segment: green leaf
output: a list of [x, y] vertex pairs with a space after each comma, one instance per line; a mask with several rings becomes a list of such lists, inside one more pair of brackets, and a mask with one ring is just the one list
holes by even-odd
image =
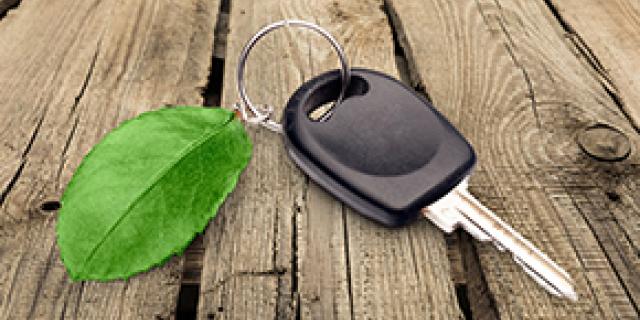
[[87, 279], [101, 280], [124, 279], [162, 263], [175, 254], [181, 253], [198, 232], [202, 232], [210, 219], [215, 216], [218, 208], [235, 186], [238, 178], [250, 159], [252, 146], [243, 126], [230, 111], [218, 108], [177, 107], [148, 112], [126, 122], [106, 136], [85, 158], [75, 173], [63, 196], [57, 226], [57, 239], [62, 259], [71, 277], [76, 280]]

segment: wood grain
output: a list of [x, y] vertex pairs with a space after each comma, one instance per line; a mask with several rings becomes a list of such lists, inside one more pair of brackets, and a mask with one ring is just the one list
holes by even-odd
[[[390, 230], [366, 220], [343, 206], [306, 179], [287, 158], [280, 137], [266, 130], [251, 128], [251, 134], [255, 143], [253, 159], [234, 193], [207, 232], [199, 314], [200, 318], [301, 318], [323, 319], [340, 318], [405, 319], [421, 318], [448, 319], [460, 317], [450, 275], [443, 234], [425, 221], [405, 229]], [[226, 55], [223, 105], [227, 106], [237, 100], [235, 84], [235, 65], [242, 46], [263, 25], [284, 18], [302, 19], [314, 22], [328, 29], [343, 44], [353, 64], [378, 69], [397, 76], [392, 35], [380, 1], [358, 0], [354, 1], [232, 1], [229, 21], [230, 30]], [[337, 67], [337, 59], [328, 43], [315, 34], [295, 29], [286, 29], [265, 37], [251, 53], [245, 81], [254, 102], [274, 104], [279, 113], [287, 99], [302, 82], [327, 69]]]
[[[474, 145], [480, 159], [478, 167], [471, 180], [471, 191], [486, 204], [567, 270], [576, 282], [580, 300], [574, 304], [553, 298], [525, 275], [509, 257], [487, 244], [476, 245], [483, 277], [488, 285], [488, 292], [470, 292], [474, 297], [485, 295], [490, 304], [470, 298], [474, 314], [493, 312], [502, 318], [636, 319], [638, 315], [637, 296], [639, 207], [637, 186], [639, 157], [637, 151], [622, 162], [613, 163], [600, 161], [585, 154], [576, 142], [576, 136], [593, 123], [609, 124], [624, 133], [636, 151], [640, 142], [632, 124], [603, 87], [597, 73], [583, 62], [580, 50], [566, 37], [562, 26], [543, 1], [393, 1], [387, 3], [410, 63], [414, 85], [425, 87], [436, 106], [454, 122]], [[621, 197], [615, 201], [611, 200], [611, 192]]]
[[56, 212], [52, 211], [72, 173], [88, 150], [105, 134], [120, 122], [143, 111], [170, 104], [202, 104], [201, 89], [206, 83], [212, 47], [213, 33], [218, 2], [201, 0], [185, 1], [49, 1], [31, 0], [24, 2], [0, 23], [0, 159], [1, 167], [0, 186], [2, 193], [0, 212], [0, 317], [16, 319], [41, 318], [74, 318], [85, 319], [122, 318], [167, 319], [173, 316], [181, 278], [181, 259], [173, 259], [164, 266], [126, 281], [103, 283], [70, 281], [60, 260], [55, 241]]
[[[156, 1], [108, 0], [77, 1], [59, 0], [0, 0], [0, 41], [0, 319], [59, 318], [94, 319], [174, 319], [180, 283], [201, 284], [198, 318], [359, 319], [450, 319], [463, 317], [453, 284], [465, 289], [472, 319], [638, 319], [640, 299], [640, 186], [638, 60], [638, 4], [627, 1], [401, 0], [298, 1], [290, 0], [233, 0], [228, 14], [218, 0]], [[70, 283], [55, 247], [56, 205], [65, 186], [84, 155], [105, 134], [123, 120], [163, 105], [201, 104], [212, 56], [225, 59], [222, 106], [236, 102], [235, 68], [241, 47], [262, 25], [284, 18], [306, 19], [327, 28], [343, 44], [352, 63], [405, 78], [398, 69], [407, 69], [412, 86], [424, 89], [434, 103], [471, 140], [481, 160], [470, 183], [474, 194], [571, 273], [581, 299], [574, 304], [549, 296], [506, 255], [461, 233], [453, 235], [449, 259], [443, 234], [425, 220], [406, 228], [391, 230], [360, 217], [307, 179], [286, 157], [280, 137], [263, 129], [250, 127], [255, 156], [237, 188], [196, 248], [204, 260], [187, 261], [194, 273], [183, 280], [183, 259], [174, 257], [166, 265], [126, 281]], [[339, 64], [330, 46], [318, 35], [295, 29], [283, 29], [261, 40], [248, 62], [246, 81], [252, 100], [281, 107], [302, 82]], [[395, 61], [392, 31], [396, 32], [408, 63]], [[227, 39], [214, 40], [214, 27], [221, 16], [225, 21], [218, 27], [231, 29]]]
[[582, 58], [602, 75], [601, 81], [619, 101], [620, 106], [632, 120], [636, 128], [640, 128], [640, 75], [638, 71], [640, 67], [640, 58], [638, 54], [640, 50], [640, 3], [633, 1], [618, 0], [602, 1], [589, 0], [585, 1], [572, 0], [566, 1], [546, 0], [549, 7], [553, 9], [562, 23], [567, 34], [586, 54]]

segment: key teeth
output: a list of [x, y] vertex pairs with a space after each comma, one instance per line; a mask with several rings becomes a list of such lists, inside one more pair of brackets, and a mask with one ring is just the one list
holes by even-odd
[[493, 245], [501, 252], [505, 252], [506, 250], [506, 248], [497, 241], [492, 241]]
[[562, 292], [560, 289], [556, 288], [546, 281], [541, 277], [533, 270], [529, 268], [527, 264], [522, 261], [521, 259], [514, 255], [513, 256], [513, 260], [537, 283], [544, 288], [550, 293], [558, 297], [563, 298], [567, 298], [574, 302], [578, 300], [578, 297], [572, 286], [568, 287], [569, 292]]
[[475, 239], [481, 242], [485, 242], [493, 240], [491, 236], [474, 224], [474, 222], [470, 220], [465, 217], [463, 212], [459, 208], [456, 207], [452, 208], [448, 208], [445, 210], [451, 210], [450, 214], [455, 221], [454, 227], [456, 228], [461, 227]]
[[577, 302], [578, 300], [578, 295], [573, 289], [568, 293], [564, 295], [573, 302]]
[[513, 260], [535, 281], [541, 286], [547, 290], [550, 293], [556, 296], [561, 297], [563, 296], [563, 294], [555, 288], [550, 285], [543, 279], [539, 276], [532, 270], [523, 262], [516, 256], [513, 256]]
[[494, 242], [492, 237], [482, 230], [476, 226], [470, 221], [461, 216], [464, 220], [459, 222], [458, 226], [460, 226], [475, 239], [481, 242], [486, 242], [490, 241]]

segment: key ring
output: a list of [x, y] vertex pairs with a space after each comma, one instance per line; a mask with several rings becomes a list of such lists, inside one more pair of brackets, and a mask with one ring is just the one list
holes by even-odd
[[[257, 108], [250, 100], [246, 92], [244, 81], [244, 72], [246, 61], [250, 51], [260, 39], [270, 32], [284, 26], [297, 26], [306, 28], [315, 31], [328, 40], [336, 51], [340, 60], [341, 66], [341, 74], [342, 84], [341, 91], [336, 101], [330, 110], [336, 105], [341, 102], [344, 97], [351, 75], [351, 71], [348, 64], [347, 59], [342, 48], [335, 38], [327, 31], [315, 24], [309, 22], [298, 20], [283, 20], [267, 25], [260, 30], [247, 42], [240, 55], [237, 70], [237, 87], [242, 102], [235, 103], [234, 108], [238, 110], [243, 120], [249, 123], [255, 124], [259, 124], [273, 131], [282, 133], [282, 125], [270, 118], [275, 108], [266, 104], [265, 108]], [[247, 107], [254, 116], [249, 116], [247, 112]]]

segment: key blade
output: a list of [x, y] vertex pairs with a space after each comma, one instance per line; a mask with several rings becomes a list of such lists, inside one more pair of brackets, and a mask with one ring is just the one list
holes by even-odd
[[439, 201], [422, 210], [423, 215], [443, 231], [448, 234], [461, 227], [474, 237], [480, 241], [487, 241], [491, 240], [490, 236], [478, 228], [464, 217], [456, 208], [448, 206], [441, 201]]
[[568, 273], [514, 229], [504, 222], [469, 193], [464, 185], [453, 190], [447, 197], [451, 197], [448, 203], [459, 211], [463, 218], [487, 235], [497, 247], [510, 252], [516, 262], [522, 266], [529, 275], [551, 293], [574, 301], [578, 298], [573, 286], [573, 282]]
[[458, 226], [461, 218], [460, 214], [456, 209], [452, 208], [431, 206], [433, 207], [426, 208], [422, 210], [423, 215], [426, 217], [441, 230], [448, 234], [453, 232]]
[[545, 279], [541, 277], [533, 270], [528, 267], [528, 265], [518, 258], [514, 256], [514, 261], [532, 278], [540, 285], [546, 289], [547, 291], [556, 296], [561, 297], [563, 296], [562, 293], [557, 290], [553, 287], [548, 284]]

